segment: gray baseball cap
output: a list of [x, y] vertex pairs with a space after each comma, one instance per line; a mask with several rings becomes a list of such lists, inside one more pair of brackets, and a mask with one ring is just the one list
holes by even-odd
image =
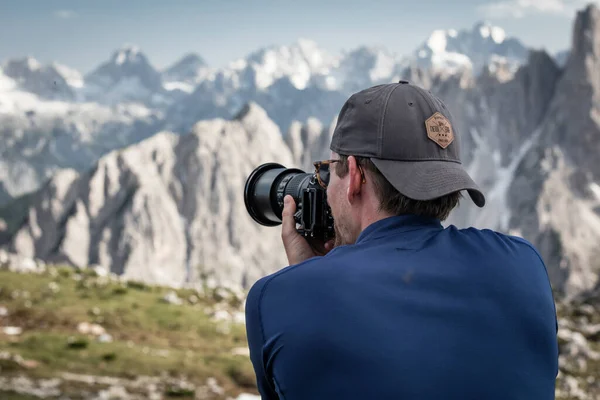
[[339, 154], [369, 157], [386, 179], [403, 195], [416, 200], [430, 200], [457, 191], [467, 190], [473, 202], [479, 207], [484, 207], [485, 199], [483, 193], [464, 168], [460, 159], [460, 140], [452, 115], [443, 102], [429, 91], [402, 80], [397, 83], [384, 84], [371, 87], [354, 94], [344, 104], [340, 111], [329, 149]]

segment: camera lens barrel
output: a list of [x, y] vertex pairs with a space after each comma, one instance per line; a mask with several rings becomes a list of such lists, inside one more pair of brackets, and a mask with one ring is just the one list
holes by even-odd
[[311, 175], [301, 170], [292, 168], [286, 168], [282, 165], [277, 163], [265, 163], [256, 168], [251, 174], [246, 181], [244, 193], [244, 199], [246, 208], [251, 217], [258, 223], [265, 226], [275, 226], [280, 225], [282, 220], [283, 198], [289, 194], [298, 202], [304, 186], [308, 185]]
[[265, 163], [256, 168], [250, 175], [246, 181], [244, 192], [244, 199], [246, 208], [251, 217], [258, 223], [265, 226], [276, 226], [282, 224], [282, 214], [284, 206], [283, 200], [286, 195], [290, 195], [294, 198], [297, 208], [294, 216], [297, 232], [303, 236], [326, 241], [335, 235], [333, 219], [327, 200], [326, 190], [320, 186], [314, 173], [310, 174], [295, 168], [288, 168], [276, 163]]

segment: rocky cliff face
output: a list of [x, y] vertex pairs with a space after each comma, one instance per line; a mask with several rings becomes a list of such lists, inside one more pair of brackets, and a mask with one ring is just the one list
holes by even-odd
[[556, 288], [572, 293], [597, 285], [600, 266], [598, 261], [600, 237], [600, 167], [595, 160], [600, 148], [600, 135], [598, 99], [600, 95], [600, 82], [597, 76], [600, 47], [600, 11], [595, 7], [591, 6], [578, 13], [575, 24], [571, 56], [559, 81], [545, 117], [539, 125], [537, 140], [518, 167], [508, 195], [509, 204], [513, 212], [509, 226], [536, 243], [543, 252]]
[[159, 283], [177, 285], [209, 279], [220, 285], [246, 286], [276, 267], [281, 268], [287, 263], [280, 241], [280, 231], [276, 228], [265, 228], [252, 221], [245, 209], [243, 191], [245, 180], [252, 170], [262, 162], [275, 161], [287, 166], [293, 166], [293, 158], [277, 127], [260, 107], [250, 103], [233, 121], [217, 120], [199, 122], [188, 135], [161, 132], [146, 140], [122, 150], [114, 151], [101, 158], [91, 170], [81, 174], [71, 169], [60, 171], [34, 195], [16, 202], [28, 202], [18, 215], [16, 205], [3, 216], [6, 227], [4, 248], [25, 256], [53, 262], [66, 262], [81, 266], [96, 264], [124, 277]]

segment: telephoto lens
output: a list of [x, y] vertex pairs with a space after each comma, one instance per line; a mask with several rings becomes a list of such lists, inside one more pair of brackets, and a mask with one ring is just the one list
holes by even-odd
[[251, 217], [258, 223], [265, 226], [276, 226], [282, 224], [282, 215], [284, 204], [284, 198], [287, 194], [292, 196], [296, 204], [295, 220], [298, 225], [296, 229], [298, 233], [308, 238], [313, 238], [325, 241], [335, 236], [334, 223], [330, 208], [327, 202], [327, 191], [318, 183], [316, 173], [311, 174], [295, 168], [288, 168], [276, 163], [265, 163], [256, 168], [249, 176], [246, 182], [244, 192], [244, 199], [246, 208]]
[[301, 170], [292, 168], [286, 168], [282, 165], [275, 163], [265, 163], [256, 168], [247, 179], [244, 194], [244, 199], [247, 211], [254, 220], [258, 223], [265, 226], [275, 226], [280, 225], [282, 221], [283, 201], [284, 197], [289, 194], [293, 197], [297, 204], [302, 198], [302, 189], [308, 187], [312, 175]]

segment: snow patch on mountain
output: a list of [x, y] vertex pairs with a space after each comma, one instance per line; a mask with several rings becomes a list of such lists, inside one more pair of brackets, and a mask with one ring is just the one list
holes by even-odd
[[168, 91], [178, 91], [178, 90], [182, 92], [189, 93], [188, 94], [193, 92], [195, 88], [195, 84], [178, 81], [172, 81], [170, 82], [164, 82], [163, 87]]
[[80, 72], [75, 69], [69, 67], [58, 63], [52, 63], [52, 65], [65, 79], [69, 85], [75, 88], [82, 88], [84, 85], [84, 80], [83, 76]]
[[590, 189], [599, 201], [600, 201], [600, 186], [598, 183], [594, 182], [593, 182], [589, 184], [589, 187]]
[[10, 91], [15, 89], [17, 85], [15, 81], [11, 78], [7, 76], [3, 73], [2, 69], [0, 67], [0, 93]]
[[[221, 71], [220, 74], [232, 81], [240, 82], [244, 77], [252, 81], [246, 82], [260, 90], [265, 90], [280, 78], [287, 77], [296, 89], [302, 90], [307, 88], [313, 75], [326, 75], [335, 64], [335, 59], [322, 49], [313, 41], [301, 38], [291, 45], [273, 46], [264, 48], [252, 53], [244, 59], [239, 59], [231, 63], [225, 71]], [[213, 75], [210, 79], [214, 80], [219, 78]]]
[[491, 37], [494, 42], [499, 44], [503, 42], [506, 37], [506, 33], [502, 28], [495, 26], [491, 26], [487, 24], [481, 24], [479, 27], [479, 32], [482, 38], [486, 38]]
[[513, 38], [508, 38], [506, 32], [501, 28], [485, 22], [479, 22], [473, 26], [471, 30], [462, 30], [458, 31], [454, 29], [442, 30], [436, 30], [408, 57], [404, 59], [404, 64], [415, 64], [423, 68], [429, 68], [454, 73], [463, 69], [469, 69], [478, 74], [485, 65], [496, 64], [507, 64], [514, 66], [514, 70], [526, 60], [528, 50], [521, 42]]
[[[542, 131], [538, 129], [522, 144], [511, 160], [509, 165], [501, 166], [501, 157], [499, 152], [490, 148], [488, 143], [481, 139], [477, 140], [476, 154], [473, 161], [468, 167], [469, 174], [478, 182], [492, 181], [493, 183], [486, 191], [486, 206], [482, 209], [475, 212], [465, 222], [470, 225], [484, 229], [494, 229], [508, 233], [511, 214], [511, 210], [508, 201], [508, 193], [514, 178], [516, 170], [526, 155], [537, 141]], [[481, 176], [482, 171], [492, 172], [491, 176]]]

